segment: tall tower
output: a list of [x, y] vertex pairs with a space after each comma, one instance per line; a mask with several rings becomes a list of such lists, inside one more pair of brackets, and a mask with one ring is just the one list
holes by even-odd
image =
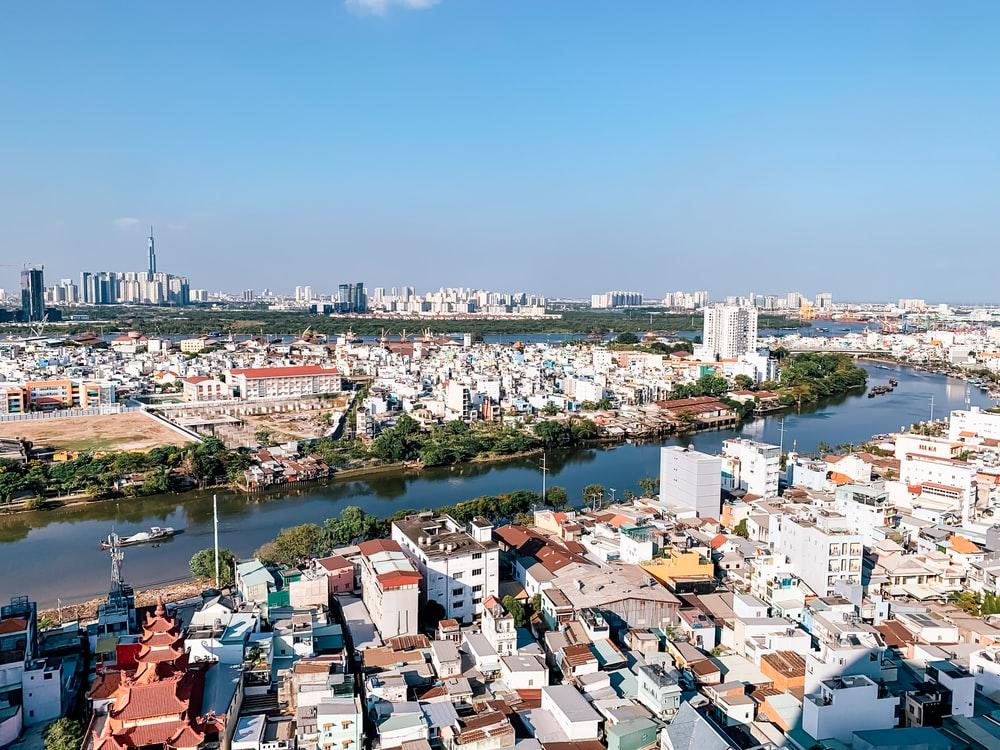
[[754, 351], [756, 347], [758, 312], [756, 307], [745, 305], [726, 305], [720, 304], [706, 307], [704, 313], [704, 327], [703, 344], [713, 356], [723, 359], [732, 359]]
[[155, 246], [153, 234], [153, 227], [150, 225], [150, 233], [148, 239], [148, 271], [150, 278], [156, 273], [156, 263]]
[[44, 305], [44, 288], [43, 267], [30, 267], [21, 271], [20, 279], [21, 289], [22, 317], [24, 322], [41, 322], [45, 314]]

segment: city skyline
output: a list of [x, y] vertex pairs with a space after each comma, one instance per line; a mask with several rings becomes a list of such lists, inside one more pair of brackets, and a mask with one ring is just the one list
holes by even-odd
[[[916, 296], [949, 301], [992, 301], [989, 275], [970, 272], [992, 260], [1000, 235], [991, 214], [997, 173], [996, 98], [982, 95], [1000, 80], [990, 29], [999, 10], [983, 2], [951, 9], [927, 3], [886, 3], [857, 10], [776, 3], [763, 8], [718, 10], [662, 4], [578, 4], [369, 2], [233, 12], [236, 6], [166, 9], [112, 4], [93, 10], [67, 4], [44, 18], [34, 6], [14, 8], [0, 36], [9, 63], [0, 74], [10, 114], [0, 125], [0, 153], [7, 177], [0, 193], [0, 243], [6, 263], [43, 262], [51, 278], [76, 277], [83, 266], [143, 270], [146, 227], [156, 225], [159, 263], [206, 289], [335, 285], [342, 278], [374, 279], [392, 267], [390, 284], [538, 289], [549, 296], [584, 297], [612, 285], [657, 294], [669, 288], [706, 288], [716, 296], [760, 289], [805, 289], [816, 274], [835, 298], [859, 300]], [[148, 60], [148, 29], [185, 54]], [[0, 286], [14, 288], [16, 269], [1, 269]]]

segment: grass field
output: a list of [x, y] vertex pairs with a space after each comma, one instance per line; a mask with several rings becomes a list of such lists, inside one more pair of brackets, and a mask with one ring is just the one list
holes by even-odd
[[53, 419], [26, 420], [0, 423], [0, 437], [19, 437], [29, 440], [37, 447], [46, 446], [58, 449], [74, 451], [124, 450], [143, 451], [162, 445], [183, 445], [190, 441], [140, 412], [107, 415]]

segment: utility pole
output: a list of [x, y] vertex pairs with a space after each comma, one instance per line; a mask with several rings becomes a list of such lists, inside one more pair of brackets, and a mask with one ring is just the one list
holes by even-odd
[[779, 430], [780, 428], [779, 437], [779, 449], [780, 453], [783, 453], [783, 440], [785, 431], [784, 422], [784, 417], [781, 417], [779, 424]]
[[220, 571], [219, 550], [218, 527], [217, 495], [213, 493], [213, 511], [214, 533], [214, 558], [215, 578], [216, 588], [220, 589]]
[[931, 394], [930, 401], [930, 421], [933, 422], [934, 418], [934, 396], [935, 395]]
[[543, 455], [540, 467], [542, 475], [542, 501], [544, 505], [546, 498], [546, 476], [548, 471], [546, 461], [546, 457], [543, 449]]

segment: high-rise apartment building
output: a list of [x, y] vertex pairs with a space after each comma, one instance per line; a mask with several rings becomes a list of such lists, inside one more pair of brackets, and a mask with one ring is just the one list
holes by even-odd
[[824, 597], [834, 593], [834, 588], [838, 581], [856, 584], [861, 582], [863, 544], [864, 538], [853, 529], [847, 517], [835, 511], [818, 510], [811, 517], [799, 517], [788, 514], [772, 516], [769, 532], [773, 548], [776, 552], [786, 555], [796, 574], [817, 596]]
[[21, 270], [21, 297], [22, 317], [25, 322], [32, 322], [41, 321], [45, 316], [44, 303], [44, 286], [43, 269], [41, 267]]
[[636, 292], [613, 290], [605, 293], [592, 295], [591, 300], [591, 308], [596, 309], [609, 309], [621, 307], [640, 306], [643, 304], [643, 294]]
[[758, 312], [754, 306], [721, 304], [705, 307], [704, 320], [703, 345], [710, 355], [722, 359], [732, 359], [754, 351], [756, 347]]
[[718, 518], [721, 507], [722, 461], [720, 457], [677, 446], [661, 447], [660, 458], [660, 500], [695, 513], [698, 518]]
[[781, 450], [778, 446], [742, 438], [732, 438], [723, 441], [723, 487], [728, 490], [742, 490], [760, 497], [777, 497], [779, 488], [780, 460]]
[[337, 305], [339, 312], [356, 313], [360, 313], [367, 312], [367, 298], [363, 282], [358, 282], [354, 283], [343, 283], [338, 286]]

